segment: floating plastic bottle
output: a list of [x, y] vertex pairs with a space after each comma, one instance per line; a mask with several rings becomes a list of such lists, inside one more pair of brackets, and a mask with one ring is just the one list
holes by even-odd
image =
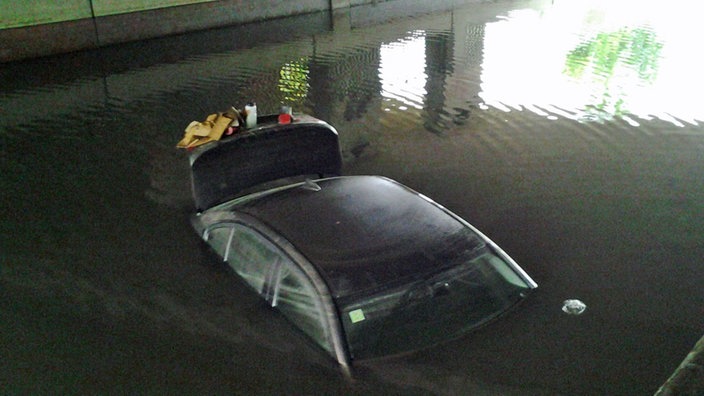
[[583, 313], [587, 308], [586, 304], [579, 300], [575, 299], [568, 299], [563, 302], [562, 311], [568, 314], [573, 315], [579, 315]]

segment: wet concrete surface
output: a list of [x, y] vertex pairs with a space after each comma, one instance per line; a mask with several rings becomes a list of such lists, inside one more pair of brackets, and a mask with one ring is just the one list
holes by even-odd
[[[394, 8], [367, 9], [348, 16], [347, 25], [321, 14], [186, 35], [0, 66], [0, 164], [3, 196], [0, 276], [2, 353], [0, 382], [7, 393], [461, 394], [546, 395], [636, 395], [656, 393], [704, 332], [702, 274], [704, 215], [704, 131], [695, 106], [704, 89], [680, 38], [697, 27], [682, 14], [671, 26], [652, 19], [618, 21], [627, 13], [590, 8], [589, 2], [488, 2], [404, 17]], [[274, 112], [282, 103], [330, 122], [339, 130], [347, 174], [385, 174], [427, 195], [471, 222], [505, 249], [541, 285], [535, 294], [505, 317], [466, 336], [426, 350], [356, 365], [354, 382], [345, 378], [335, 364], [248, 290], [210, 254], [190, 228], [188, 216], [192, 210], [186, 158], [173, 147], [190, 121], [256, 99], [260, 113]], [[561, 310], [563, 300], [577, 297], [588, 305], [583, 315], [569, 316]]]

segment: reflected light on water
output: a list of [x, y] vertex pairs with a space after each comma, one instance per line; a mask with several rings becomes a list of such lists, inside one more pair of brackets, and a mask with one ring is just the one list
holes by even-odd
[[704, 109], [700, 104], [704, 87], [700, 76], [704, 63], [694, 52], [691, 39], [702, 36], [702, 24], [694, 20], [695, 11], [688, 16], [672, 12], [688, 7], [674, 7], [669, 3], [590, 1], [555, 1], [553, 7], [541, 11], [531, 10], [515, 11], [486, 26], [480, 96], [486, 105], [507, 111], [527, 109], [551, 118], [557, 115], [583, 121], [603, 121], [618, 117], [637, 127], [639, 118], [646, 120], [655, 117], [681, 126], [685, 122], [695, 125], [704, 119]]
[[425, 87], [427, 79], [425, 71], [425, 36], [423, 31], [416, 31], [407, 38], [388, 44], [382, 45], [380, 49], [380, 63], [379, 74], [382, 89], [381, 94], [387, 101], [398, 101], [403, 104], [399, 106], [399, 110], [404, 110], [408, 106], [422, 110], [426, 91]]

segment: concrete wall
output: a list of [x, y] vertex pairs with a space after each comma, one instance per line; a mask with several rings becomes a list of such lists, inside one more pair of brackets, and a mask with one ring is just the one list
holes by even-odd
[[[333, 9], [338, 9], [350, 6], [350, 0], [138, 0], [123, 1], [97, 0], [67, 0], [60, 2], [53, 0], [36, 0], [25, 2], [0, 2], [0, 62], [4, 62], [98, 47], [119, 43], [255, 21]], [[362, 2], [371, 3], [377, 0], [356, 0], [355, 3]]]
[[96, 16], [104, 16], [184, 5], [216, 1], [217, 0], [136, 0], [122, 1], [100, 0], [32, 0], [17, 2], [0, 2], [0, 29], [30, 26], [89, 18]]

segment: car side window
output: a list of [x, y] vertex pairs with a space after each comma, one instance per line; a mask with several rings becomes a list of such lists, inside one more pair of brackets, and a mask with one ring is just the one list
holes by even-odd
[[275, 246], [255, 232], [237, 224], [226, 224], [213, 228], [208, 231], [206, 240], [219, 256], [231, 266], [235, 272], [260, 294], [268, 299], [266, 287], [274, 278], [278, 264], [284, 257]]
[[332, 351], [330, 340], [329, 329], [323, 316], [322, 301], [311, 282], [301, 270], [290, 262], [282, 262], [272, 300], [272, 305], [278, 308], [286, 317], [314, 340], [318, 344], [328, 351]]
[[234, 228], [230, 226], [223, 226], [209, 230], [206, 241], [217, 254], [222, 258], [226, 260], [227, 249], [233, 236]]
[[282, 254], [270, 243], [257, 234], [241, 226], [235, 226], [233, 236], [228, 253], [227, 260], [231, 267], [252, 287], [260, 294], [266, 294], [265, 287], [270, 279], [272, 279], [273, 273], [278, 262], [282, 260]]
[[323, 313], [323, 303], [311, 281], [305, 274], [284, 252], [257, 232], [239, 224], [227, 224], [208, 230], [207, 241], [213, 248], [233, 269], [241, 277], [273, 306], [277, 308], [284, 316], [326, 350], [332, 351], [330, 331]]

